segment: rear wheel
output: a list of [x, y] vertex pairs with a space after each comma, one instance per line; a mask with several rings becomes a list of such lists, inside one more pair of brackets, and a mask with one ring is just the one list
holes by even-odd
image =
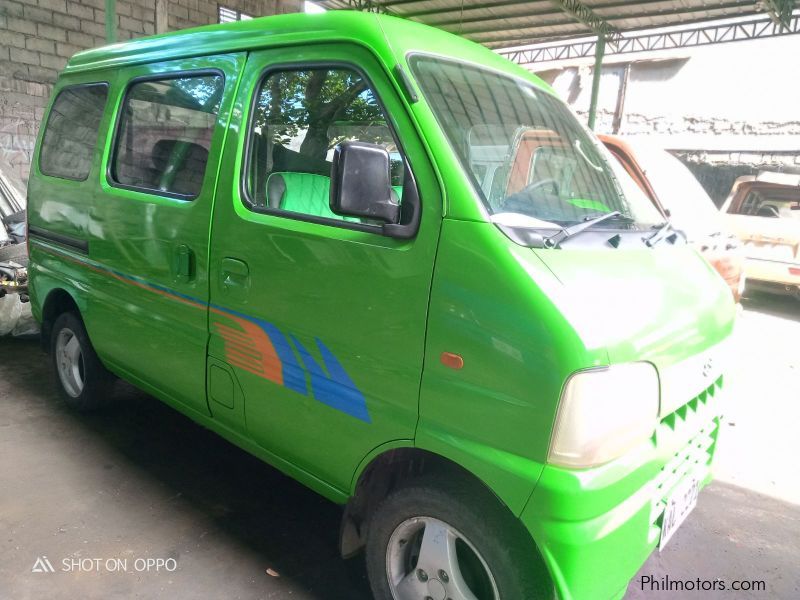
[[528, 600], [552, 597], [546, 574], [542, 573], [535, 546], [516, 520], [490, 494], [473, 494], [457, 488], [446, 489], [422, 484], [400, 489], [389, 496], [376, 510], [370, 519], [367, 538], [367, 567], [372, 590], [377, 600]]
[[67, 312], [62, 314], [55, 320], [51, 332], [50, 352], [56, 378], [61, 396], [71, 408], [81, 411], [87, 411], [96, 409], [108, 403], [110, 396], [112, 377], [103, 366], [92, 347], [82, 321], [73, 313]]

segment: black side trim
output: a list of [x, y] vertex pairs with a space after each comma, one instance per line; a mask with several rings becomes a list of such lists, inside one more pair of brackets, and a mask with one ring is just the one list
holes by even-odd
[[53, 232], [36, 226], [28, 226], [28, 234], [30, 238], [38, 238], [42, 240], [58, 244], [80, 252], [84, 254], [88, 254], [89, 245], [88, 241], [62, 234]]

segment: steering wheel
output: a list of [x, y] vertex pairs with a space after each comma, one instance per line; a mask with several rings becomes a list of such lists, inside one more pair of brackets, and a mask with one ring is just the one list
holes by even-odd
[[517, 193], [520, 194], [529, 194], [539, 189], [548, 185], [552, 185], [552, 190], [554, 194], [559, 194], [559, 184], [555, 179], [551, 178], [546, 178], [530, 183]]
[[523, 208], [528, 204], [524, 198], [535, 191], [548, 185], [552, 186], [553, 193], [559, 195], [559, 184], [554, 178], [546, 178], [531, 183], [527, 185], [519, 191], [505, 198], [501, 207], [504, 210], [512, 210], [516, 206]]
[[773, 205], [763, 205], [757, 210], [756, 216], [765, 217], [775, 218], [779, 218], [780, 216], [779, 210]]

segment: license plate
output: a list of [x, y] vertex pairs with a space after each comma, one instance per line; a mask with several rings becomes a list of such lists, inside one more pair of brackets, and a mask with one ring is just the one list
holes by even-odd
[[690, 476], [675, 489], [668, 499], [662, 523], [660, 543], [659, 544], [659, 550], [663, 549], [674, 533], [680, 526], [695, 507], [697, 503], [699, 491], [699, 482], [697, 478]]

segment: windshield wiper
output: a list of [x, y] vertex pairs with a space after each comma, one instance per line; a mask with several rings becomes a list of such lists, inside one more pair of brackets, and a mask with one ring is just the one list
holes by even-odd
[[552, 235], [543, 239], [544, 247], [549, 248], [556, 248], [565, 240], [584, 231], [596, 224], [615, 218], [622, 219], [630, 221], [630, 218], [623, 215], [617, 210], [594, 217], [586, 217], [583, 222], [564, 228]]
[[645, 239], [645, 243], [649, 248], [654, 246], [663, 240], [676, 235], [678, 232], [674, 229], [669, 221], [665, 221], [662, 225], [657, 226], [654, 234]]

